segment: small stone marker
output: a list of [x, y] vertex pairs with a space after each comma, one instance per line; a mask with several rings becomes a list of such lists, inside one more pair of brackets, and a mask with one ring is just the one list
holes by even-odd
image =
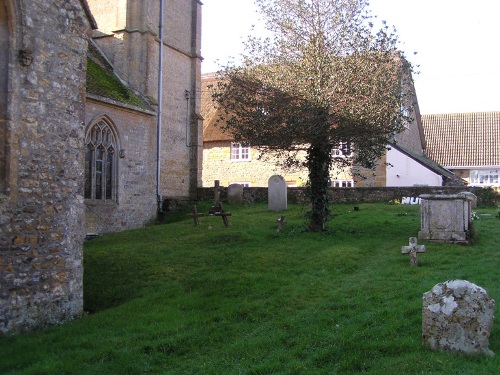
[[284, 225], [286, 225], [285, 218], [285, 216], [282, 216], [276, 221], [277, 227], [276, 231], [279, 232], [280, 232]]
[[219, 202], [219, 206], [218, 207], [214, 213], [215, 216], [219, 216], [222, 217], [223, 222], [226, 227], [230, 226], [228, 221], [227, 216], [231, 216], [231, 214], [230, 212], [226, 212], [223, 207], [222, 202]]
[[489, 297], [484, 289], [466, 280], [451, 280], [435, 285], [430, 291], [423, 294], [422, 317], [422, 336], [424, 344], [434, 350], [441, 350], [469, 354], [485, 354], [489, 356], [494, 356], [493, 352], [488, 348], [490, 335], [494, 318], [495, 301]]
[[417, 238], [415, 237], [410, 237], [409, 240], [409, 245], [407, 246], [402, 246], [401, 250], [402, 254], [410, 254], [410, 265], [413, 266], [418, 266], [417, 253], [424, 253], [425, 251], [425, 245], [417, 245]]
[[198, 217], [202, 217], [205, 215], [202, 213], [198, 213], [197, 211], [197, 207], [195, 204], [193, 207], [193, 213], [188, 213], [187, 216], [193, 218], [194, 222], [194, 225], [197, 226], [199, 225]]
[[239, 184], [230, 184], [228, 187], [228, 195], [227, 199], [229, 204], [242, 204], [243, 202], [243, 185]]
[[279, 175], [274, 175], [269, 178], [268, 183], [268, 209], [272, 211], [282, 211], [287, 209], [287, 188], [285, 179]]
[[219, 210], [219, 205], [221, 201], [220, 196], [220, 190], [221, 190], [220, 186], [220, 182], [219, 180], [215, 180], [214, 183], [214, 205], [210, 208], [209, 212], [209, 216], [213, 216], [218, 208]]

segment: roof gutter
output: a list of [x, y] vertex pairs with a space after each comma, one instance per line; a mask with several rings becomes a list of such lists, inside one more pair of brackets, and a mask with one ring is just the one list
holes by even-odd
[[499, 169], [500, 167], [500, 165], [467, 165], [463, 166], [447, 166], [444, 168], [449, 169], [479, 169], [483, 170], [494, 169]]

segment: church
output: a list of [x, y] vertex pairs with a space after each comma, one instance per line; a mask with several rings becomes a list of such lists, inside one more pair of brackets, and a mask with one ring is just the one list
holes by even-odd
[[84, 193], [86, 234], [90, 236], [140, 227], [155, 220], [157, 211], [167, 210], [176, 201], [194, 197], [201, 179], [202, 135], [202, 122], [200, 114], [201, 54], [201, 3], [197, 0], [182, 1], [100, 0], [87, 0], [92, 15], [95, 19], [98, 27], [89, 43], [85, 114], [85, 189]]
[[201, 180], [202, 120], [200, 113], [200, 66], [201, 2], [197, 0], [142, 1], [137, 0], [6, 0], [0, 3], [0, 230], [0, 335], [21, 332], [67, 321], [83, 313], [83, 241], [85, 237], [144, 226], [175, 202], [192, 198]]

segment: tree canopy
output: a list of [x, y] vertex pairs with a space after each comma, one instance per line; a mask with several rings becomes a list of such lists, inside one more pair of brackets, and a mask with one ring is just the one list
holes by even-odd
[[[327, 192], [330, 166], [344, 166], [352, 163], [371, 168], [397, 132], [402, 131], [411, 114], [412, 102], [412, 67], [398, 49], [398, 36], [385, 23], [375, 32], [367, 0], [255, 0], [271, 36], [267, 38], [250, 37], [246, 44], [242, 66], [228, 66], [219, 72], [219, 79], [213, 94], [214, 101], [220, 108], [220, 126], [238, 141], [248, 143], [264, 152], [274, 152], [284, 156], [287, 165], [302, 165], [308, 168], [311, 191], [312, 212], [310, 229], [323, 230], [328, 216], [328, 199]], [[330, 152], [342, 142], [352, 145], [355, 159], [333, 157]], [[305, 160], [296, 157], [299, 150], [305, 150], [308, 156]]]

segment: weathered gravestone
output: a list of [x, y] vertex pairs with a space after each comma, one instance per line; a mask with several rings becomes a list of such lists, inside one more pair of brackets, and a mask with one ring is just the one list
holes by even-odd
[[470, 202], [471, 209], [473, 209], [477, 208], [477, 203], [478, 199], [476, 195], [471, 192], [464, 191], [466, 192], [460, 192], [460, 194], [464, 194], [465, 195], [469, 198]]
[[417, 238], [426, 240], [455, 243], [468, 243], [470, 239], [469, 237], [471, 210], [471, 202], [472, 198], [467, 194], [463, 194], [459, 193], [454, 195], [433, 195], [429, 194], [421, 195], [421, 228]]
[[469, 354], [485, 354], [491, 356], [495, 355], [488, 347], [491, 330], [493, 325], [495, 301], [491, 299], [483, 288], [464, 280], [451, 280], [434, 286], [432, 290], [423, 294], [422, 317], [422, 336], [424, 344], [434, 350], [441, 350]]
[[274, 175], [269, 178], [268, 183], [268, 209], [274, 211], [282, 211], [287, 209], [287, 188], [286, 183], [283, 177], [279, 175]]
[[230, 184], [228, 187], [228, 194], [227, 198], [229, 204], [242, 204], [243, 202], [243, 185], [237, 184]]
[[410, 237], [409, 240], [409, 245], [407, 246], [402, 246], [402, 254], [409, 254], [410, 256], [410, 265], [413, 266], [417, 266], [418, 264], [417, 253], [424, 253], [425, 251], [425, 245], [418, 245], [417, 242], [417, 238], [415, 237]]

